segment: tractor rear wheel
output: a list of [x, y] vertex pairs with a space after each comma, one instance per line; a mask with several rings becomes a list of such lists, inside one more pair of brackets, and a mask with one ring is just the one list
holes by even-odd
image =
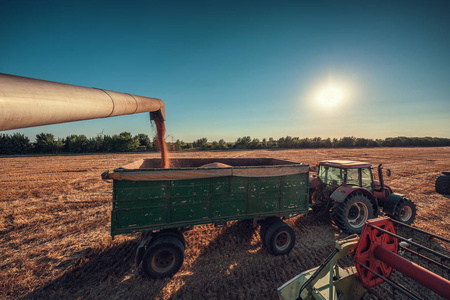
[[142, 264], [144, 272], [149, 278], [163, 278], [173, 276], [181, 267], [184, 260], [184, 247], [181, 241], [176, 237], [168, 235], [159, 237], [151, 242], [146, 251], [143, 258]]
[[416, 205], [410, 200], [406, 198], [403, 198], [398, 204], [395, 210], [395, 212], [393, 218], [399, 221], [408, 225], [412, 224], [414, 222], [416, 215]]
[[441, 175], [438, 176], [435, 182], [435, 189], [437, 193], [445, 195], [450, 195], [450, 175], [447, 175], [448, 172], [446, 172]]
[[363, 227], [367, 220], [374, 217], [373, 206], [369, 199], [365, 196], [361, 194], [357, 193], [349, 196], [342, 202], [335, 202], [332, 207], [331, 212], [332, 218], [336, 225], [345, 232], [350, 234], [361, 233]]

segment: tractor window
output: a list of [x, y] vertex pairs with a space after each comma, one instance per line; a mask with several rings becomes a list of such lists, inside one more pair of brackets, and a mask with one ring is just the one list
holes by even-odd
[[324, 166], [319, 166], [318, 176], [324, 183], [325, 181], [327, 170], [328, 168]]
[[338, 186], [342, 184], [343, 180], [343, 174], [342, 169], [330, 167], [328, 169], [326, 181], [325, 183], [328, 185], [333, 186]]
[[372, 190], [372, 177], [371, 173], [370, 168], [362, 168], [361, 171], [362, 187], [369, 190]]
[[347, 169], [347, 184], [350, 184], [359, 186], [359, 178], [358, 169]]

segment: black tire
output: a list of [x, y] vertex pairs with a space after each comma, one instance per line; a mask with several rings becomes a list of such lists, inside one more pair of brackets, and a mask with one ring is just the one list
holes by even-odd
[[324, 191], [320, 191], [316, 190], [311, 194], [310, 199], [311, 204], [310, 205], [311, 210], [313, 214], [319, 214], [328, 212], [330, 208], [330, 199]]
[[347, 197], [343, 202], [334, 202], [331, 212], [332, 218], [336, 225], [345, 232], [351, 234], [360, 234], [364, 225], [367, 220], [374, 217], [373, 205], [367, 197], [361, 194], [357, 193]]
[[398, 204], [395, 210], [394, 216], [393, 217], [394, 219], [406, 224], [409, 225], [413, 223], [415, 219], [416, 215], [416, 205], [410, 200], [406, 198], [403, 198]]
[[260, 233], [260, 237], [263, 244], [265, 244], [265, 237], [267, 230], [270, 226], [272, 224], [275, 222], [282, 222], [280, 218], [276, 217], [268, 217], [261, 222]]
[[183, 245], [184, 250], [186, 247], [186, 242], [184, 237], [182, 233], [176, 229], [167, 229], [153, 234], [153, 240], [165, 236], [172, 236], [180, 240]]
[[435, 182], [435, 189], [437, 193], [445, 195], [450, 195], [450, 175], [446, 175], [444, 174], [438, 176]]
[[179, 239], [173, 236], [161, 236], [151, 242], [146, 251], [143, 258], [142, 264], [144, 272], [149, 278], [163, 278], [172, 276], [180, 270], [184, 260], [184, 247]]
[[280, 222], [275, 222], [270, 225], [265, 235], [265, 244], [269, 252], [274, 255], [284, 255], [290, 253], [295, 244], [295, 239], [296, 239], [294, 230], [288, 225], [282, 221], [278, 221]]

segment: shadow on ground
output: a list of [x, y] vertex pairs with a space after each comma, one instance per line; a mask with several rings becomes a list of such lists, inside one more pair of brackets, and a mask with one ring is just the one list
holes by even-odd
[[[276, 289], [291, 278], [304, 271], [320, 265], [334, 248], [335, 240], [348, 236], [338, 230], [325, 215], [302, 215], [287, 221], [296, 231], [296, 245], [290, 254], [282, 256], [272, 256], [262, 245], [259, 235], [259, 228], [254, 229], [248, 221], [230, 222], [228, 227], [219, 229], [207, 226], [198, 231], [194, 230], [185, 234], [187, 242], [185, 263], [179, 272], [171, 278], [161, 279], [147, 279], [141, 270], [134, 267], [134, 256], [138, 241], [128, 241], [116, 246], [112, 246], [98, 253], [88, 249], [80, 254], [80, 258], [70, 264], [62, 276], [27, 295], [22, 299], [175, 299], [277, 299]], [[432, 295], [412, 281], [406, 281], [405, 285], [423, 297]], [[423, 240], [427, 246], [441, 252], [447, 253], [435, 240]], [[381, 291], [387, 299], [392, 298], [390, 290], [383, 287]], [[397, 274], [395, 278], [400, 281], [405, 278]], [[64, 261], [61, 266], [65, 268]]]

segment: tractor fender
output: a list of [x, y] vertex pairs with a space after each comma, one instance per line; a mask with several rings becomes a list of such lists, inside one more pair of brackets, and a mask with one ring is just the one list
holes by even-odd
[[395, 193], [393, 193], [389, 195], [386, 200], [383, 201], [383, 210], [386, 214], [391, 215], [393, 215], [398, 204], [402, 199], [406, 197], [407, 196]]
[[386, 184], [384, 184], [384, 188], [385, 189], [381, 190], [381, 185], [379, 181], [374, 181], [374, 197], [380, 200], [384, 200], [392, 193], [392, 189]]
[[358, 186], [352, 185], [343, 185], [338, 188], [331, 194], [330, 198], [337, 202], [343, 202], [351, 193], [356, 192], [360, 193], [366, 196], [373, 202], [374, 198], [372, 194], [367, 190]]
[[374, 215], [378, 215], [379, 211], [379, 206], [377, 200], [369, 190], [353, 185], [343, 185], [336, 189], [330, 196], [331, 199], [337, 202], [342, 202], [351, 194], [356, 192], [362, 194], [368, 198], [371, 201], [373, 208]]
[[358, 189], [358, 187], [351, 185], [344, 185], [346, 186], [341, 186], [336, 189], [330, 196], [331, 199], [337, 202], [343, 202], [347, 197], [350, 194], [357, 189]]

